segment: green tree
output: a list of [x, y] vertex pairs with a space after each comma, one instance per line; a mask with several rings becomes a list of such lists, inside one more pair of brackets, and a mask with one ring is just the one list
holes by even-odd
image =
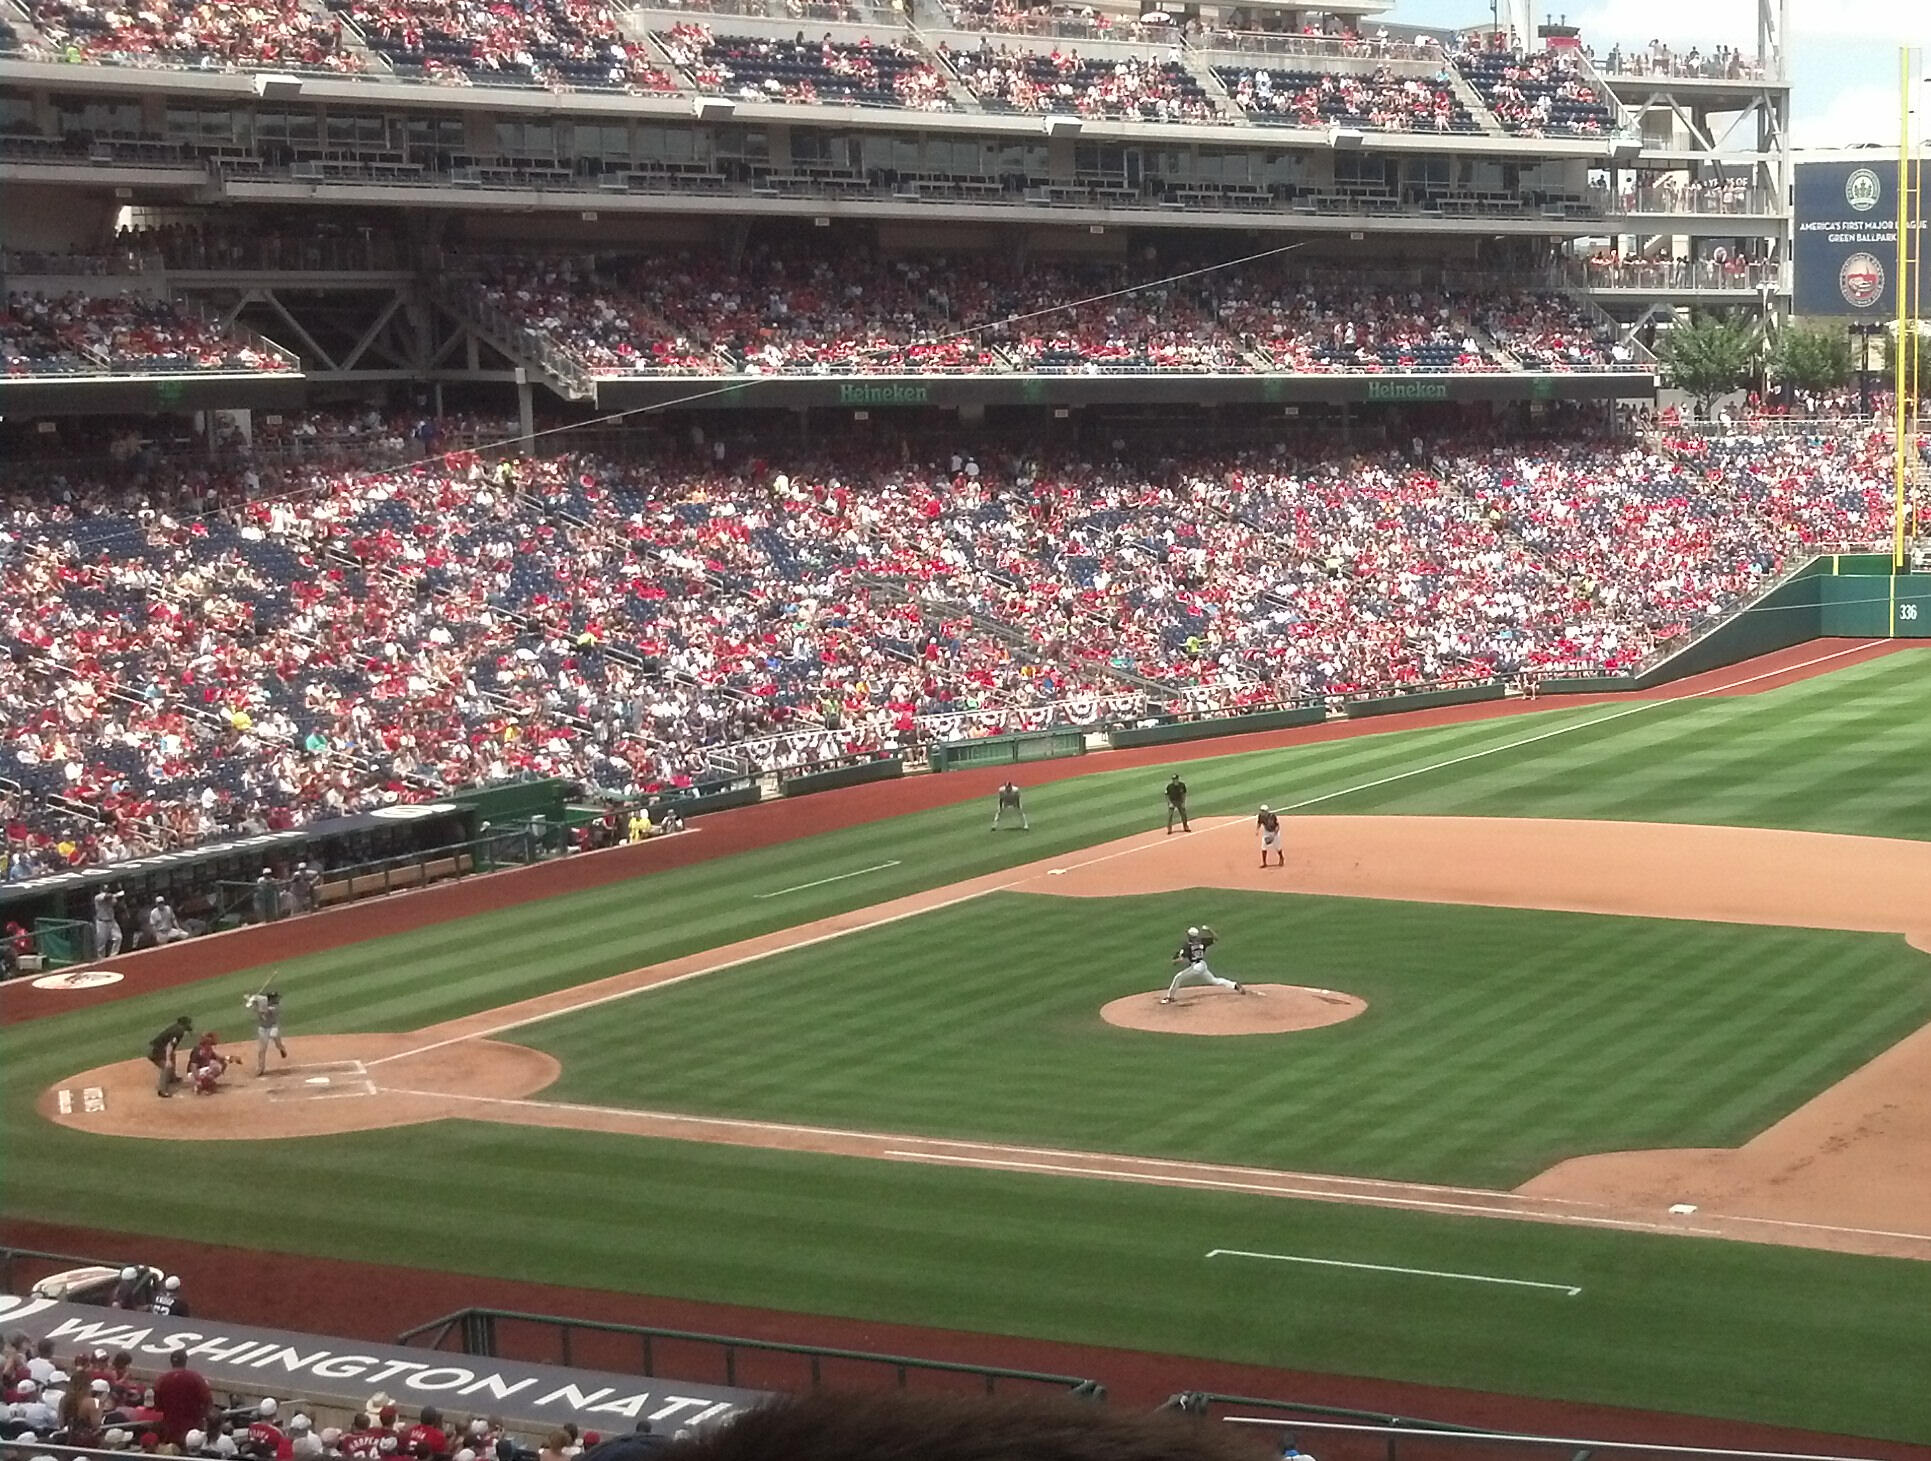
[[1851, 375], [1852, 355], [1849, 335], [1840, 329], [1790, 327], [1778, 336], [1772, 348], [1770, 363], [1771, 374], [1785, 389], [1812, 391], [1834, 390], [1846, 384]]
[[1714, 317], [1702, 317], [1674, 326], [1661, 341], [1661, 354], [1670, 384], [1694, 397], [1706, 412], [1717, 397], [1746, 386], [1755, 376], [1759, 358], [1758, 334], [1745, 323]]
[[[1915, 344], [1916, 354], [1914, 365], [1917, 393], [1920, 399], [1931, 393], [1931, 336], [1920, 327], [1913, 330], [1910, 337]], [[1898, 349], [1895, 334], [1887, 337], [1883, 378], [1873, 383], [1878, 387], [1888, 389], [1894, 384]]]

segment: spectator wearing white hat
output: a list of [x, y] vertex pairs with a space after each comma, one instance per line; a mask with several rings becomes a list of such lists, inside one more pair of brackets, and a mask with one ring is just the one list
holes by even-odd
[[39, 1383], [31, 1378], [18, 1385], [19, 1401], [11, 1407], [11, 1418], [36, 1432], [43, 1433], [54, 1431], [58, 1423], [57, 1413], [47, 1401]]
[[177, 1275], [168, 1275], [151, 1301], [150, 1308], [157, 1315], [181, 1318], [190, 1317], [190, 1310], [181, 1291], [181, 1278]]
[[310, 1461], [323, 1455], [325, 1450], [322, 1439], [315, 1434], [310, 1416], [298, 1412], [289, 1420], [289, 1436], [292, 1455], [300, 1461]]
[[247, 1429], [246, 1444], [250, 1453], [270, 1461], [292, 1461], [294, 1453], [292, 1440], [278, 1423], [279, 1405], [273, 1397], [265, 1397], [258, 1404], [256, 1416]]

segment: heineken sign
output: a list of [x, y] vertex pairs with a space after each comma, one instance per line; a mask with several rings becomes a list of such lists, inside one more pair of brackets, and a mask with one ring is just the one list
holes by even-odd
[[931, 391], [927, 385], [847, 383], [839, 386], [839, 404], [858, 407], [924, 405], [930, 403]]
[[1446, 380], [1399, 380], [1375, 379], [1368, 382], [1367, 399], [1372, 402], [1402, 402], [1445, 401], [1450, 398], [1449, 385]]

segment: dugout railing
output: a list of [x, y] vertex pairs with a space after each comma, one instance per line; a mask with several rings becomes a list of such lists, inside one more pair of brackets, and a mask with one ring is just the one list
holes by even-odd
[[1213, 1395], [1193, 1396], [1213, 1407], [1269, 1411], [1265, 1414], [1225, 1414], [1216, 1418], [1229, 1425], [1266, 1431], [1284, 1455], [1288, 1441], [1310, 1461], [1317, 1455], [1324, 1461], [1659, 1461], [1663, 1458], [1701, 1458], [1705, 1461], [1876, 1461], [1872, 1457], [1847, 1454], [1775, 1451], [1506, 1432], [1394, 1417], [1345, 1419], [1361, 1412]]
[[[1661, 1461], [1665, 1458], [1704, 1458], [1708, 1461], [1876, 1461], [1872, 1458], [1823, 1453], [1803, 1453], [1697, 1447], [1494, 1432], [1415, 1427], [1397, 1430], [1379, 1426], [1299, 1419], [1286, 1426], [1298, 1435], [1304, 1431], [1321, 1456], [1348, 1461], [1358, 1453], [1350, 1449], [1350, 1442], [1378, 1442], [1386, 1434], [1389, 1461], [1439, 1456], [1444, 1461], [1479, 1461], [1491, 1456], [1517, 1461], [1546, 1457], [1548, 1461]], [[122, 1461], [142, 1452], [70, 1445], [38, 1438], [30, 1446], [15, 1447], [21, 1455], [52, 1456], [61, 1461]], [[1272, 1417], [1229, 1417], [1223, 1418], [1231, 1424], [1273, 1427], [1283, 1423]], [[1415, 1449], [1429, 1442], [1449, 1448], [1435, 1454]]]
[[101, 1257], [61, 1253], [13, 1246], [0, 1246], [0, 1294], [24, 1296], [32, 1286], [55, 1274], [82, 1268], [118, 1269], [130, 1266], [131, 1260], [108, 1260]]
[[830, 1388], [875, 1388], [885, 1378], [896, 1388], [964, 1389], [991, 1395], [1019, 1387], [1065, 1393], [1097, 1401], [1106, 1399], [1105, 1385], [1091, 1378], [1006, 1367], [505, 1310], [471, 1307], [410, 1328], [398, 1335], [395, 1343], [444, 1350], [453, 1343], [459, 1353], [656, 1376], [667, 1367], [684, 1381], [717, 1380], [727, 1386], [794, 1392]]

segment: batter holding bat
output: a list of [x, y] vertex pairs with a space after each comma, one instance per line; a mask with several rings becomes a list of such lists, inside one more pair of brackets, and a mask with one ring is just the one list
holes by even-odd
[[289, 1056], [281, 1035], [281, 996], [278, 991], [267, 989], [265, 985], [262, 990], [244, 999], [244, 1005], [256, 1019], [257, 1077], [265, 1075], [269, 1048], [271, 1043], [285, 1061]]
[[1210, 986], [1229, 989], [1239, 994], [1249, 993], [1243, 984], [1215, 975], [1206, 964], [1206, 950], [1217, 941], [1217, 936], [1210, 926], [1189, 927], [1183, 944], [1171, 957], [1183, 966], [1174, 976], [1167, 992], [1159, 1002], [1166, 1004], [1176, 1003], [1179, 990], [1192, 986]]

